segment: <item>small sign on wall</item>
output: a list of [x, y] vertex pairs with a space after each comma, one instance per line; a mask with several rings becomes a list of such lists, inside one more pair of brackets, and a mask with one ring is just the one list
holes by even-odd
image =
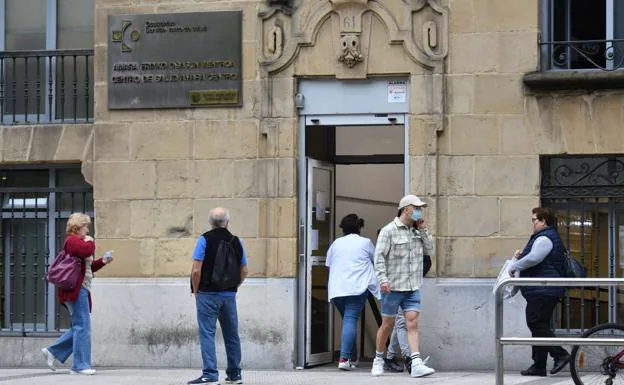
[[407, 81], [388, 81], [387, 91], [388, 97], [388, 103], [406, 103], [407, 99]]

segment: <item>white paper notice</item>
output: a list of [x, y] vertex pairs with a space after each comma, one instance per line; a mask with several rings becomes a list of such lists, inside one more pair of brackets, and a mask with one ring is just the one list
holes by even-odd
[[316, 220], [320, 222], [322, 222], [326, 220], [326, 210], [328, 203], [328, 195], [326, 192], [322, 191], [318, 191], [316, 195]]
[[319, 240], [318, 238], [319, 232], [320, 231], [312, 229], [314, 230], [311, 230], [311, 238], [310, 242], [311, 250], [313, 251], [318, 250], [318, 246]]
[[407, 103], [407, 85], [406, 81], [388, 81], [388, 103]]

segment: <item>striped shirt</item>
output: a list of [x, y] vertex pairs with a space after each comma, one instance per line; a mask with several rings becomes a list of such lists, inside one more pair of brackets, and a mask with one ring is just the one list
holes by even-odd
[[374, 264], [375, 271], [379, 284], [388, 283], [392, 291], [415, 291], [423, 284], [423, 254], [431, 255], [434, 247], [432, 237], [426, 230], [420, 231], [407, 226], [400, 221], [398, 217], [381, 229], [376, 246]]

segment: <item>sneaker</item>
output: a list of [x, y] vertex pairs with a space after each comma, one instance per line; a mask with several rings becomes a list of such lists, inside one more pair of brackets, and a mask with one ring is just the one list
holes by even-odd
[[421, 358], [417, 358], [412, 360], [411, 371], [410, 375], [412, 376], [410, 377], [422, 377], [430, 375], [436, 372], [435, 371], [435, 370], [425, 365]]
[[239, 375], [235, 377], [226, 377], [225, 382], [225, 384], [243, 384], [242, 376], [240, 375]]
[[356, 367], [351, 360], [345, 360], [342, 358], [341, 358], [338, 365], [338, 369], [347, 371], [352, 370], [354, 370]]
[[75, 374], [90, 375], [94, 375], [96, 372], [96, 370], [91, 368], [87, 369], [85, 369], [76, 371], [74, 370], [70, 370], [70, 374]]
[[47, 361], [47, 366], [53, 371], [57, 370], [56, 369], [54, 365], [56, 360], [52, 353], [49, 352], [47, 348], [42, 348], [41, 351], [45, 357]]
[[[411, 376], [411, 372], [412, 362], [410, 357], [408, 356], [407, 356], [404, 361], [405, 369], [406, 373]], [[422, 361], [426, 366], [430, 358], [430, 356], [428, 356]]]
[[215, 385], [219, 385], [219, 382], [217, 381], [212, 381], [207, 378], [203, 377], [199, 377], [199, 378], [187, 382], [187, 384], [202, 384]]
[[359, 361], [357, 358], [351, 358], [351, 360], [350, 360], [352, 364], [353, 365], [357, 368], [358, 367], [360, 362]]
[[398, 359], [396, 357], [392, 357], [394, 358], [384, 360], [384, 371], [395, 373], [403, 372], [403, 365], [399, 363]]
[[373, 361], [371, 372], [371, 375], [376, 376], [380, 376], [384, 374], [384, 363], [385, 363], [383, 358], [375, 357]]

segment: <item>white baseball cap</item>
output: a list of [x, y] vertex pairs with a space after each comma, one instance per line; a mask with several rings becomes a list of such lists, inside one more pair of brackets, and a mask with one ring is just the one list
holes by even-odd
[[421, 200], [421, 199], [414, 195], [406, 195], [400, 200], [398, 209], [401, 209], [407, 206], [412, 205], [418, 207], [426, 207], [427, 205], [426, 203]]

